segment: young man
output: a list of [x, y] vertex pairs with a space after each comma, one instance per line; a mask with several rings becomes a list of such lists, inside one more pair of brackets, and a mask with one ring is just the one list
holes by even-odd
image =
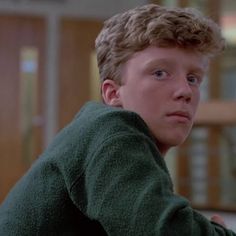
[[206, 73], [209, 59], [224, 49], [224, 42], [217, 24], [192, 10], [178, 8], [172, 9], [150, 4], [127, 11], [113, 17], [106, 22], [96, 41], [96, 47], [102, 87], [103, 104], [90, 102], [84, 106], [74, 120], [58, 134], [54, 141], [38, 160], [12, 190], [0, 208], [0, 235], [115, 235], [120, 236], [143, 235], [198, 236], [236, 235], [225, 227], [222, 219], [216, 216], [210, 221], [193, 209], [187, 200], [173, 193], [172, 183], [163, 157], [170, 147], [179, 145], [186, 139], [192, 127], [195, 113], [199, 102], [199, 87]]

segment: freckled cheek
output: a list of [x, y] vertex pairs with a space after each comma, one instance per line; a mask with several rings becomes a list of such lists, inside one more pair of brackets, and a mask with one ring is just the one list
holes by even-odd
[[197, 96], [196, 95], [197, 99], [196, 99], [198, 104], [200, 100], [200, 91], [198, 89]]
[[192, 101], [192, 104], [194, 112], [196, 112], [197, 109], [199, 105], [200, 99], [200, 94], [198, 94], [200, 93], [196, 94], [196, 97], [195, 95]]

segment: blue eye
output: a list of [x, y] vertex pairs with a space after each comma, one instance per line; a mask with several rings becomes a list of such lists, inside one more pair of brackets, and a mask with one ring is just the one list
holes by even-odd
[[201, 81], [201, 78], [197, 77], [199, 76], [193, 75], [189, 75], [188, 77], [187, 75], [187, 80], [190, 85], [199, 85]]
[[154, 73], [154, 74], [156, 77], [156, 79], [161, 80], [167, 78], [168, 74], [166, 71], [162, 70], [156, 70]]

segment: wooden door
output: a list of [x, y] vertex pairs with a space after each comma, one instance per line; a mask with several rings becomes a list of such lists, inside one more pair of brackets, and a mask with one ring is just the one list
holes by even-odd
[[69, 19], [64, 19], [61, 21], [60, 32], [60, 49], [59, 56], [60, 54], [59, 79], [59, 125], [59, 129], [65, 126], [74, 116], [85, 102], [91, 99], [91, 72], [92, 68], [91, 61], [92, 54], [93, 56], [95, 39], [102, 27], [102, 23], [98, 21], [87, 20]]
[[42, 110], [43, 100], [44, 71], [45, 31], [45, 22], [43, 18], [26, 16], [18, 16], [0, 15], [0, 108], [1, 113], [0, 118], [0, 202], [2, 201], [10, 189], [29, 167], [42, 149], [43, 108]]

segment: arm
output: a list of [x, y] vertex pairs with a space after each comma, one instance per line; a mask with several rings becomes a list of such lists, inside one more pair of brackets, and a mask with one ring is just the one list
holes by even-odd
[[73, 185], [72, 192], [80, 209], [91, 218], [99, 221], [103, 226], [109, 235], [166, 235], [174, 236], [176, 235], [187, 236], [200, 235], [204, 236], [209, 235], [216, 236], [221, 235], [232, 236], [236, 235], [232, 232], [212, 223], [191, 208], [186, 200], [173, 194], [172, 189], [172, 184], [162, 158], [158, 153], [153, 144], [148, 138], [142, 135], [124, 135], [120, 134], [107, 139], [87, 161], [85, 172]]
[[220, 216], [216, 214], [211, 217], [211, 221], [223, 226], [226, 227], [226, 225], [223, 218]]

